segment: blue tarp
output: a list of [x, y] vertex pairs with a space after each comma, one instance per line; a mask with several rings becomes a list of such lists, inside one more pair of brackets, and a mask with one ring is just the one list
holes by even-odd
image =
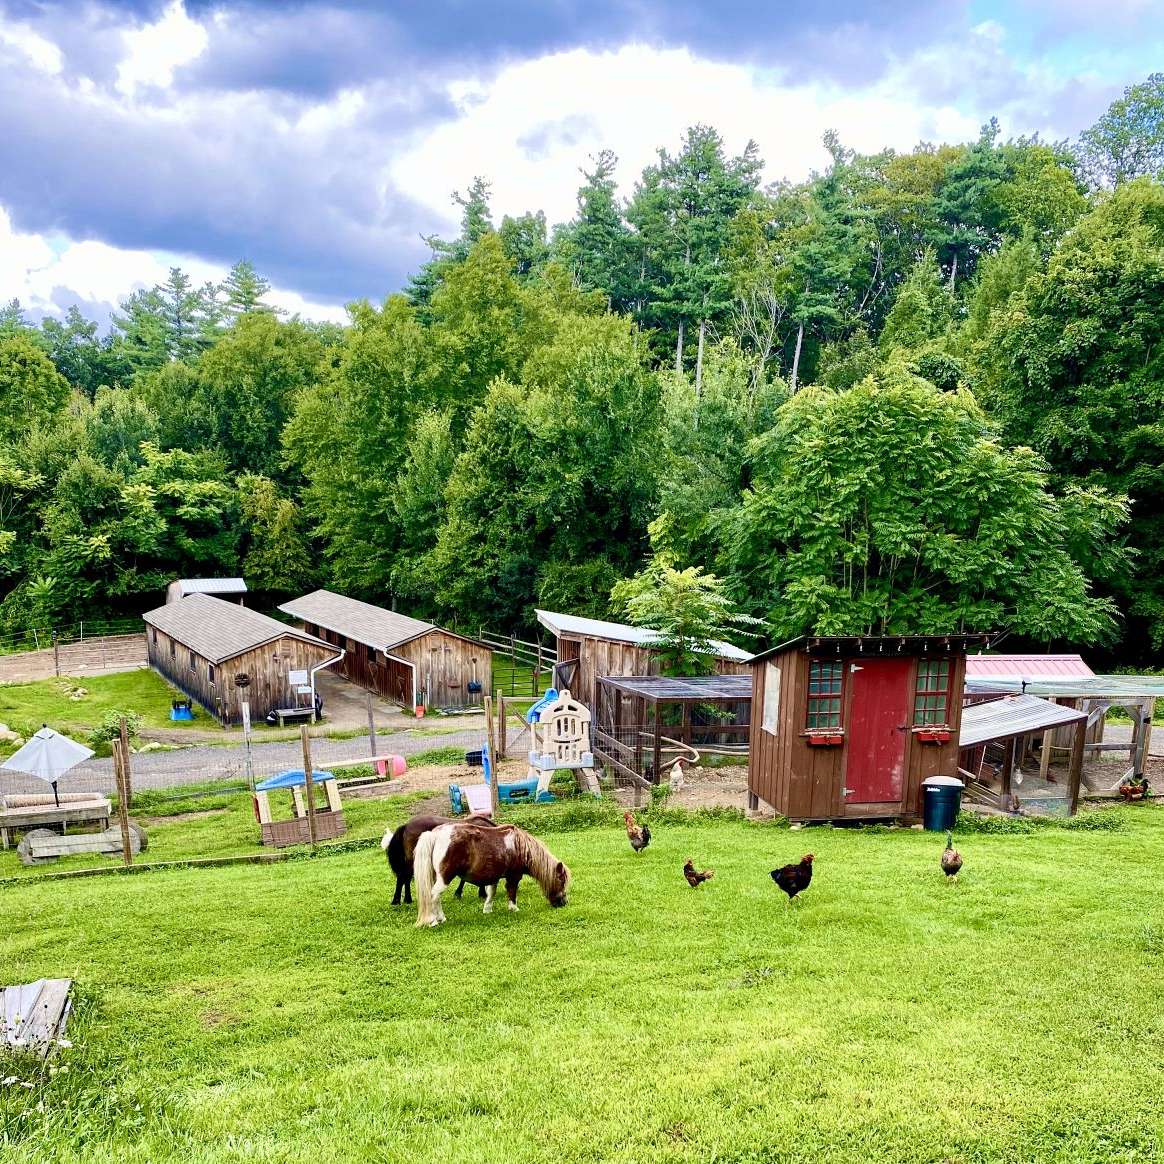
[[[305, 785], [305, 772], [301, 769], [287, 770], [265, 780], [255, 786], [256, 791], [266, 791], [296, 787]], [[313, 782], [320, 782], [335, 779], [334, 773], [327, 771], [313, 771]]]

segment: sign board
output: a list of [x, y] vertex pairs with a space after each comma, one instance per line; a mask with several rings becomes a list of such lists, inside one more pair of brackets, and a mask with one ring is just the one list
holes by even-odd
[[289, 683], [293, 686], [301, 687], [309, 683], [309, 673], [305, 670], [291, 670], [289, 673]]
[[308, 685], [302, 685], [297, 687], [297, 694], [304, 695], [308, 695], [312, 694], [312, 688]]

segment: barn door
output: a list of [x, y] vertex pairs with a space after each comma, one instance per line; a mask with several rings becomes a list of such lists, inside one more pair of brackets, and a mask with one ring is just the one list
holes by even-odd
[[893, 658], [864, 660], [848, 665], [851, 697], [847, 738], [844, 800], [846, 804], [899, 804], [903, 797], [906, 745], [909, 735], [912, 704], [911, 677], [914, 660]]

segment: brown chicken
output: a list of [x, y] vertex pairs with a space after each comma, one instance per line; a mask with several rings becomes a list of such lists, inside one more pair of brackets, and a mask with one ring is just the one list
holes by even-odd
[[960, 853], [953, 847], [952, 838], [952, 833], [948, 831], [946, 846], [941, 857], [941, 868], [946, 877], [956, 879], [964, 863]]
[[714, 875], [714, 870], [710, 869], [701, 871], [697, 871], [694, 866], [693, 859], [689, 857], [686, 861], [683, 868], [684, 877], [692, 888], [696, 888], [705, 881], [710, 880]]
[[633, 815], [630, 811], [624, 811], [624, 818], [628, 838], [632, 848], [636, 852], [640, 852], [648, 846], [651, 840], [651, 834], [648, 825], [636, 825]]
[[810, 853], [803, 856], [799, 863], [789, 864], [771, 871], [770, 875], [778, 887], [788, 895], [789, 901], [795, 900], [799, 894], [808, 888], [812, 878], [812, 864], [814, 860], [814, 855]]

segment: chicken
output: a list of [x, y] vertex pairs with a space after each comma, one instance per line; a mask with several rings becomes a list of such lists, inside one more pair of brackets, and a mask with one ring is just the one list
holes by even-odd
[[636, 852], [640, 852], [648, 846], [651, 840], [651, 834], [648, 825], [640, 826], [636, 824], [632, 813], [628, 810], [624, 812], [624, 819], [626, 826], [626, 832], [632, 848]]
[[685, 783], [684, 774], [684, 757], [678, 757], [671, 769], [669, 777], [669, 786], [672, 793], [676, 794], [681, 791]]
[[790, 901], [795, 900], [801, 892], [808, 888], [812, 878], [812, 864], [814, 860], [814, 855], [810, 853], [803, 856], [799, 863], [789, 864], [771, 871], [770, 875], [778, 887], [787, 894]]
[[952, 833], [948, 831], [946, 846], [941, 857], [941, 869], [947, 878], [956, 878], [963, 864], [962, 856], [952, 845]]
[[696, 888], [703, 882], [711, 879], [714, 875], [714, 870], [710, 869], [701, 871], [697, 871], [694, 866], [693, 859], [689, 857], [686, 861], [683, 867], [684, 876], [688, 883], [692, 888]]

